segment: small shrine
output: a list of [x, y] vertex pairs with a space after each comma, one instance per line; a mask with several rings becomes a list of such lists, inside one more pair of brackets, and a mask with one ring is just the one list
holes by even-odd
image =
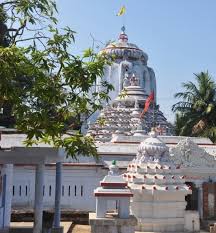
[[[125, 233], [134, 233], [137, 222], [135, 216], [130, 216], [130, 212], [129, 208], [130, 204], [130, 199], [133, 195], [131, 191], [127, 186], [127, 182], [124, 180], [122, 175], [120, 175], [118, 166], [116, 165], [116, 161], [114, 160], [109, 168], [108, 175], [104, 177], [104, 178], [100, 183], [101, 187], [98, 187], [94, 192], [96, 199], [96, 213], [89, 213], [89, 222], [91, 226], [91, 232], [94, 233], [112, 232]], [[116, 201], [117, 213], [108, 213], [108, 201]]]
[[190, 214], [186, 214], [185, 208], [186, 206], [185, 196], [192, 193], [191, 188], [185, 184], [185, 178], [182, 174], [180, 166], [175, 166], [170, 159], [169, 150], [165, 143], [158, 139], [155, 131], [151, 131], [150, 137], [142, 142], [139, 146], [137, 156], [128, 167], [128, 172], [123, 175], [134, 195], [133, 196], [131, 204], [131, 211], [138, 220], [137, 231], [146, 232], [182, 232], [185, 230], [186, 218], [190, 218]]

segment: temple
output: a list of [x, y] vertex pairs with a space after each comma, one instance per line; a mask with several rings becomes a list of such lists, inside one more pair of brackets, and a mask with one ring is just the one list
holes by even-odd
[[[112, 64], [104, 68], [104, 75], [101, 80], [111, 83], [114, 87], [114, 91], [110, 91], [109, 95], [111, 100], [109, 104], [99, 113], [94, 114], [90, 119], [88, 133], [95, 138], [96, 141], [108, 141], [113, 133], [123, 133], [127, 135], [132, 135], [140, 130], [142, 131], [142, 134], [146, 134], [150, 131], [152, 127], [157, 127], [162, 135], [173, 135], [173, 127], [167, 120], [159, 109], [159, 105], [157, 105], [156, 84], [155, 74], [152, 68], [148, 67], [147, 63], [148, 59], [148, 55], [134, 44], [128, 42], [128, 37], [125, 31], [125, 27], [122, 27], [122, 32], [120, 33], [118, 41], [108, 44], [105, 48], [100, 51], [100, 53], [105, 53], [111, 57], [112, 57]], [[150, 94], [154, 95], [154, 100], [148, 111], [141, 118], [141, 114], [144, 108], [146, 100]], [[97, 82], [97, 88], [100, 89], [101, 78], [99, 78]], [[99, 124], [102, 120], [106, 124]]]
[[[133, 44], [128, 42], [128, 37], [125, 32], [125, 28], [122, 28], [118, 41], [110, 44], [101, 51], [111, 55], [114, 60], [111, 66], [105, 67], [104, 79], [114, 85], [115, 90], [110, 93], [111, 100], [109, 104], [104, 106], [103, 110], [90, 119], [88, 126], [87, 135], [93, 136], [99, 155], [99, 161], [91, 157], [79, 156], [78, 160], [65, 157], [62, 167], [62, 184], [60, 189], [62, 210], [95, 211], [96, 201], [93, 191], [100, 186], [100, 181], [104, 179], [113, 160], [116, 160], [120, 174], [128, 184], [133, 194], [131, 198], [131, 211], [138, 220], [137, 231], [180, 231], [184, 228], [191, 229], [199, 228], [199, 221], [203, 222], [212, 219], [216, 219], [216, 146], [207, 138], [174, 136], [172, 126], [167, 120], [161, 111], [157, 103], [156, 80], [154, 72], [147, 64], [148, 58], [147, 54]], [[11, 185], [12, 209], [30, 209], [34, 207], [35, 179], [35, 166], [31, 163], [19, 164], [14, 164], [13, 173], [13, 181]], [[43, 204], [46, 209], [52, 209], [55, 196], [55, 175], [56, 165], [47, 161], [45, 165], [43, 192]], [[7, 133], [2, 132], [0, 146], [3, 154], [10, 150], [18, 154], [24, 149], [25, 134]], [[147, 112], [141, 117], [147, 97], [153, 92], [155, 104], [151, 104]], [[39, 143], [32, 148], [28, 148], [28, 156], [32, 153], [41, 153], [46, 146]], [[157, 212], [157, 204], [165, 209], [165, 203], [169, 203], [170, 214], [164, 211]], [[116, 208], [116, 202], [111, 202], [107, 205], [111, 211]], [[96, 88], [101, 88], [99, 78]], [[178, 202], [177, 211], [172, 207]], [[164, 224], [166, 218], [170, 219], [168, 224]], [[149, 135], [153, 126], [155, 132]], [[49, 151], [54, 149], [49, 147]], [[140, 205], [140, 201], [145, 203]]]

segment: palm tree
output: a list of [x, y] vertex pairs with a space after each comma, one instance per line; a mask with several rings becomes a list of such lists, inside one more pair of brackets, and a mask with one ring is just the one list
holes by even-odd
[[202, 72], [198, 74], [195, 74], [196, 84], [192, 82], [183, 83], [182, 85], [185, 90], [184, 92], [179, 92], [175, 94], [175, 98], [180, 98], [181, 100], [172, 106], [172, 110], [177, 113], [175, 125], [176, 129], [176, 133], [180, 135], [195, 136], [205, 136], [210, 138], [213, 142], [216, 141], [216, 84], [209, 74], [206, 72]]

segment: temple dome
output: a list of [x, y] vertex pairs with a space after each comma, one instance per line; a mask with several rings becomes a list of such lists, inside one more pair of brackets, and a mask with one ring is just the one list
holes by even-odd
[[146, 154], [147, 156], [156, 157], [158, 158], [163, 156], [163, 155], [168, 149], [168, 148], [164, 142], [160, 140], [157, 136], [157, 133], [154, 131], [152, 131], [148, 134], [151, 136], [142, 142], [141, 143], [138, 148], [138, 152], [142, 154]]
[[146, 65], [148, 60], [148, 55], [136, 45], [128, 42], [128, 37], [126, 33], [125, 32], [125, 27], [122, 27], [122, 31], [119, 36], [118, 41], [110, 43], [103, 49], [100, 51], [115, 57], [116, 58], [126, 58], [139, 59], [143, 60], [143, 61]]

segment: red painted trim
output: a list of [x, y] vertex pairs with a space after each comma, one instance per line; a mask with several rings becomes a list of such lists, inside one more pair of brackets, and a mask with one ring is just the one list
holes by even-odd
[[127, 185], [126, 181], [125, 183], [116, 183], [118, 182], [114, 183], [100, 182], [101, 186], [108, 187], [123, 187], [127, 186]]
[[133, 194], [131, 193], [107, 193], [103, 192], [105, 193], [94, 193], [96, 197], [100, 196], [109, 197], [133, 197]]
[[[127, 167], [120, 167], [119, 170], [127, 170]], [[109, 168], [107, 167], [102, 167], [101, 169], [109, 170]]]

